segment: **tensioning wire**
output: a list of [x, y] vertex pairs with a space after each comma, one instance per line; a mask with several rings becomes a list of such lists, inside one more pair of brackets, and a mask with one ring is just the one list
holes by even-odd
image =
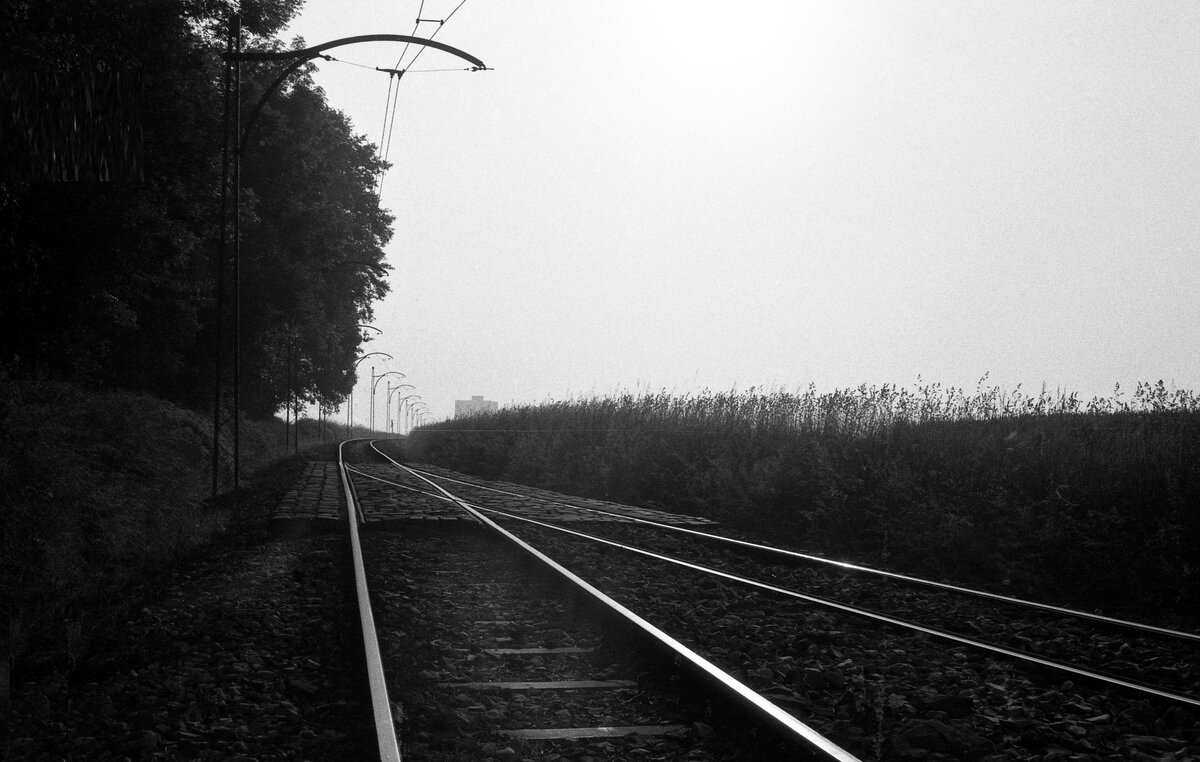
[[[432, 69], [416, 70], [408, 69], [404, 70], [405, 75], [423, 73], [458, 72], [471, 71], [475, 71], [477, 67], [463, 67], [459, 68], [452, 68]], [[326, 56], [325, 60], [349, 65], [378, 72], [389, 73], [377, 67], [337, 58], [330, 56]]]

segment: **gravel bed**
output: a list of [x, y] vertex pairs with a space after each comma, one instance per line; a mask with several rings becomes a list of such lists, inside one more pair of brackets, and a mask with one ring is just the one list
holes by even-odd
[[357, 615], [343, 585], [346, 572], [346, 540], [341, 533], [290, 539], [268, 539], [261, 531], [253, 537], [228, 536], [197, 559], [134, 591], [139, 604], [75, 666], [45, 662], [14, 687], [14, 700], [0, 739], [0, 758], [7, 760], [328, 760], [363, 759], [369, 712], [362, 706], [357, 657], [361, 642], [356, 629]]
[[859, 606], [1010, 649], [1065, 662], [1134, 681], [1152, 684], [1177, 693], [1200, 696], [1200, 643], [1173, 638], [1143, 634], [1083, 620], [865, 574], [800, 562], [770, 562], [767, 556], [650, 527], [627, 525], [595, 525], [588, 533], [651, 549], [779, 586]]
[[[368, 572], [376, 596], [375, 611], [395, 714], [401, 718], [402, 753], [408, 758], [426, 760], [668, 760], [756, 760], [723, 737], [708, 705], [673, 689], [659, 667], [646, 663], [619, 638], [605, 631], [588, 612], [569, 601], [528, 563], [495, 552], [497, 539], [481, 528], [413, 525], [394, 530], [369, 532], [364, 538]], [[679, 722], [686, 730], [663, 737], [639, 736], [547, 742], [516, 741], [498, 732], [512, 728], [654, 725]], [[445, 683], [562, 679], [634, 679], [638, 687], [616, 691], [561, 691], [469, 690], [438, 685]], [[489, 647], [597, 647], [589, 654], [496, 656], [485, 653]]]
[[[705, 654], [792, 713], [866, 760], [1079, 760], [1149, 760], [1178, 762], [1200, 759], [1200, 718], [1197, 713], [1162, 701], [1138, 698], [1046, 672], [1028, 672], [1007, 662], [929, 638], [865, 624], [858, 619], [710, 578], [698, 581], [694, 573], [614, 550], [604, 550], [549, 530], [521, 529], [519, 533], [529, 538], [625, 604], [640, 611], [653, 611], [652, 621]], [[694, 554], [715, 557], [721, 553], [708, 549]]]

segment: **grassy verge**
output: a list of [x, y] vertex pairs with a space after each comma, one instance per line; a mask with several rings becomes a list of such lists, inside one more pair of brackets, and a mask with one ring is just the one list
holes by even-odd
[[504, 409], [495, 414], [446, 422], [420, 430], [409, 442], [415, 457], [482, 476], [509, 479], [579, 494], [710, 516], [813, 551], [1045, 599], [1117, 611], [1164, 607], [1185, 611], [1200, 595], [1200, 398], [1189, 392], [1171, 392], [1161, 385], [1141, 384], [1133, 394], [1094, 399], [979, 388], [973, 394], [929, 384], [912, 390], [888, 386], [819, 393], [709, 393], [684, 397], [656, 394], [571, 401]]
[[[283, 422], [245, 422], [242, 427], [243, 474], [258, 474], [255, 487], [236, 498], [211, 502], [211, 418], [144, 395], [93, 390], [57, 382], [19, 383], [0, 378], [0, 561], [0, 706], [7, 696], [11, 670], [33, 669], [41, 658], [72, 662], [82, 655], [93, 633], [122, 611], [126, 586], [180, 559], [219, 535], [231, 522], [249, 518], [277, 492], [287, 489], [307, 454], [285, 459]], [[300, 447], [307, 448], [320, 442], [314, 421], [302, 421]]]

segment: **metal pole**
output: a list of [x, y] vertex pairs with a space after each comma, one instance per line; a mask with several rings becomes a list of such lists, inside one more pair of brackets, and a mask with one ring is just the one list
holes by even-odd
[[370, 428], [371, 432], [375, 432], [374, 405], [374, 395], [377, 388], [378, 381], [389, 375], [400, 375], [402, 378], [407, 376], [399, 371], [387, 371], [379, 375], [374, 374], [374, 369], [372, 366], [372, 374], [370, 390]]
[[[348, 400], [347, 429], [346, 439], [351, 436], [352, 424], [353, 400], [353, 388], [352, 386]], [[356, 361], [353, 370], [356, 375], [358, 365], [367, 358], [371, 356], [383, 356], [390, 360], [394, 359], [390, 354], [383, 352], [371, 352], [359, 357]], [[372, 375], [374, 370], [372, 366]]]
[[[240, 368], [241, 364], [240, 265], [240, 243], [241, 151], [240, 142], [235, 145], [233, 167], [233, 192], [234, 196], [233, 243], [234, 354], [233, 387], [233, 427], [234, 431], [233, 484], [236, 490], [240, 485]], [[241, 100], [240, 96], [241, 76], [241, 15], [234, 14], [231, 21], [235, 52], [235, 72], [233, 94], [235, 136], [241, 136]]]
[[392, 391], [392, 386], [389, 380], [387, 394], [385, 398], [385, 407], [384, 412], [385, 426], [388, 433], [392, 433], [391, 417], [390, 412], [390, 402]]

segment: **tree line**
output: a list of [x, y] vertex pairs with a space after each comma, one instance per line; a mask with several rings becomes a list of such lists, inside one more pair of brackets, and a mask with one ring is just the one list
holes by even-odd
[[[222, 158], [223, 79], [227, 21], [236, 7], [242, 16], [244, 49], [284, 49], [275, 37], [300, 8], [298, 0], [0, 0], [0, 68], [5, 78], [3, 173], [0, 177], [0, 267], [0, 365], [13, 378], [65, 378], [77, 383], [144, 391], [197, 410], [211, 404], [216, 326], [215, 300]], [[242, 409], [252, 417], [271, 417], [288, 399], [289, 383], [301, 399], [331, 406], [349, 393], [362, 338], [358, 324], [370, 321], [373, 303], [389, 291], [384, 253], [394, 219], [379, 206], [373, 180], [385, 166], [371, 143], [355, 133], [346, 117], [328, 104], [309, 67], [299, 69], [267, 103], [256, 124], [242, 164]], [[281, 65], [244, 63], [242, 113], [247, 115]], [[63, 167], [64, 145], [104, 138], [82, 168]], [[305, 47], [298, 38], [285, 47]]]

